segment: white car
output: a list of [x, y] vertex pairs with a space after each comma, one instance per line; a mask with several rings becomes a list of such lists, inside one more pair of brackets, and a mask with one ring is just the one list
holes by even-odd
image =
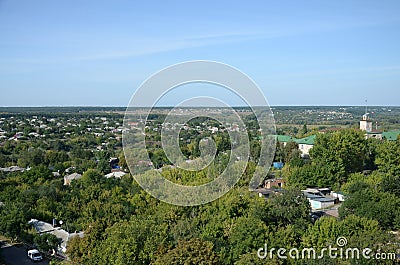
[[41, 254], [37, 249], [32, 249], [34, 250], [29, 250], [27, 254], [29, 258], [33, 261], [41, 261], [43, 258]]

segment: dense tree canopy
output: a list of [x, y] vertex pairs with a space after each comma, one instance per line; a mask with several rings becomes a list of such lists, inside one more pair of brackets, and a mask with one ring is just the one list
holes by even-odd
[[177, 246], [173, 249], [164, 254], [159, 256], [152, 264], [157, 265], [163, 265], [167, 264], [176, 265], [215, 265], [220, 264], [217, 254], [213, 250], [213, 243], [205, 241], [198, 239], [194, 238], [188, 241], [180, 241]]
[[298, 163], [290, 163], [290, 170], [287, 169], [288, 173], [288, 179], [290, 183], [303, 187], [310, 186], [315, 186], [339, 187], [346, 182], [350, 174], [357, 172], [361, 172], [365, 169], [372, 167], [371, 160], [375, 154], [374, 145], [369, 144], [365, 137], [363, 132], [355, 129], [344, 129], [333, 132], [323, 133], [317, 134], [314, 145], [310, 152], [311, 163], [302, 164]]
[[[41, 123], [33, 121], [37, 132], [51, 136], [44, 139], [27, 136], [18, 141], [8, 140], [0, 145], [0, 166], [20, 165], [26, 170], [0, 174], [0, 233], [13, 238], [22, 238], [36, 244], [44, 251], [55, 248], [59, 242], [49, 235], [38, 236], [28, 224], [31, 217], [52, 223], [53, 218], [64, 221], [62, 228], [70, 232], [84, 231], [84, 237], [75, 237], [68, 242], [68, 253], [72, 264], [291, 264], [303, 264], [299, 261], [273, 259], [265, 260], [257, 258], [257, 250], [266, 244], [272, 248], [321, 247], [334, 242], [340, 236], [346, 236], [350, 246], [384, 247], [398, 243], [387, 231], [400, 229], [399, 141], [366, 140], [362, 132], [351, 129], [317, 135], [309, 160], [301, 158], [297, 143], [279, 145], [275, 160], [285, 162], [285, 169], [270, 173], [285, 177], [288, 186], [280, 193], [273, 195], [267, 200], [247, 188], [256, 168], [257, 156], [260, 150], [259, 132], [252, 116], [248, 118], [247, 123], [253, 130], [249, 132], [251, 148], [251, 155], [244, 174], [233, 189], [219, 199], [205, 205], [190, 207], [174, 206], [158, 201], [140, 188], [132, 175], [127, 174], [120, 179], [108, 179], [103, 176], [111, 171], [109, 160], [112, 156], [120, 158], [119, 166], [126, 169], [127, 163], [121, 148], [120, 134], [115, 132], [122, 121], [121, 116], [103, 115], [83, 115], [78, 117], [62, 116], [59, 121], [66, 126], [54, 126], [49, 129], [40, 128], [40, 124], [51, 124], [47, 119], [37, 118]], [[146, 130], [150, 157], [153, 163], [167, 179], [183, 185], [203, 184], [212, 180], [223, 171], [228, 163], [231, 145], [225, 132], [212, 134], [208, 130], [202, 135], [195, 130], [182, 131], [180, 145], [184, 154], [191, 159], [199, 156], [199, 144], [203, 136], [210, 136], [216, 143], [218, 153], [213, 163], [197, 173], [168, 166], [169, 162], [160, 148], [158, 128], [165, 116], [153, 114], [151, 126]], [[333, 187], [344, 191], [347, 196], [339, 211], [339, 219], [323, 217], [314, 223], [310, 219], [310, 204], [301, 191], [306, 186]], [[82, 178], [72, 181], [70, 185], [63, 185], [63, 177], [74, 172], [82, 174]], [[34, 132], [28, 127], [9, 123], [2, 127], [8, 130], [16, 126], [15, 131]], [[204, 120], [193, 120], [193, 126], [203, 126]], [[237, 169], [248, 161], [237, 161], [233, 169]], [[308, 134], [310, 130], [305, 125], [299, 134]], [[323, 259], [320, 264], [332, 264]], [[132, 174], [136, 173], [138, 166], [133, 168]], [[339, 264], [352, 264], [349, 260]], [[298, 133], [298, 129], [293, 128], [293, 132]]]

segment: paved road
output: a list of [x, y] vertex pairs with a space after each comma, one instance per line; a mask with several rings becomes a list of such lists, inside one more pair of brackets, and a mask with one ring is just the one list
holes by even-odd
[[46, 260], [44, 260], [40, 262], [37, 262], [33, 263], [27, 256], [27, 250], [24, 246], [18, 245], [20, 246], [13, 246], [6, 244], [3, 243], [5, 242], [0, 242], [1, 246], [2, 254], [4, 260], [7, 264], [18, 265], [31, 265], [35, 264], [42, 265], [47, 265], [50, 263]]

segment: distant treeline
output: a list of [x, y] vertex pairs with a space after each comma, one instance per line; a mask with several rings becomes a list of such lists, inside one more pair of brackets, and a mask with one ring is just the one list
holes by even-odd
[[[358, 126], [358, 122], [362, 117], [366, 110], [374, 122], [374, 127], [380, 130], [391, 130], [400, 128], [400, 106], [368, 106], [368, 109], [364, 106], [272, 106], [271, 108], [274, 114], [276, 123], [283, 125], [291, 124], [300, 126], [305, 124], [312, 125], [337, 126], [348, 126], [346, 127]], [[54, 106], [52, 107], [0, 107], [0, 116], [5, 118], [16, 115], [26, 115], [30, 116], [34, 115], [50, 117], [54, 117], [62, 115], [123, 115], [126, 110], [131, 111], [136, 111], [140, 114], [146, 115], [147, 111], [145, 107], [105, 107], [99, 106], [95, 107], [79, 106], [70, 106], [60, 107]], [[174, 107], [154, 107], [151, 112], [157, 114], [166, 114]], [[246, 112], [251, 111], [250, 107], [245, 107], [235, 106], [234, 109], [239, 111]], [[206, 107], [211, 110], [224, 109], [221, 107]], [[196, 109], [196, 107], [188, 107], [188, 109]]]
[[70, 107], [0, 107], [0, 114], [3, 113], [29, 113], [33, 114], [38, 113], [42, 114], [45, 113], [70, 113], [93, 112], [111, 112], [115, 111], [116, 112], [124, 111], [127, 109], [124, 107], [79, 107], [72, 106]]
[[[93, 112], [125, 111], [126, 107], [117, 106], [113, 107], [97, 106], [50, 106], [48, 107], [0, 107], [0, 113], [23, 113], [27, 112], [32, 113], [45, 113], [49, 112], [66, 113]], [[363, 114], [365, 111], [365, 106], [271, 106], [272, 110], [285, 111], [302, 111], [306, 110], [327, 111], [333, 111], [344, 110], [351, 113], [358, 114]], [[389, 110], [396, 112], [400, 112], [400, 106], [369, 106], [368, 109], [369, 112], [385, 112]], [[235, 106], [234, 109], [242, 110], [243, 109], [249, 109], [249, 107], [242, 106]], [[169, 109], [173, 107], [156, 107], [153, 109]], [[139, 107], [138, 109], [143, 109], [143, 107]], [[130, 107], [130, 109], [137, 109]], [[220, 108], [219, 106], [214, 108]], [[195, 107], [189, 107], [192, 108], [197, 108]]]

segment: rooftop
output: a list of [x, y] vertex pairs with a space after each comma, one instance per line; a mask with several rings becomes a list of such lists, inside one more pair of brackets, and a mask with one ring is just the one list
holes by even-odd
[[390, 141], [394, 141], [397, 140], [400, 134], [400, 130], [396, 130], [394, 131], [383, 132], [382, 134], [382, 137]]
[[40, 234], [45, 233], [50, 233], [54, 235], [58, 238], [61, 239], [61, 251], [64, 252], [66, 251], [66, 247], [68, 242], [72, 237], [76, 236], [83, 237], [85, 233], [81, 232], [77, 233], [78, 232], [72, 233], [70, 233], [59, 227], [53, 227], [53, 225], [49, 223], [37, 220], [38, 219], [31, 219], [28, 223], [34, 226], [35, 230]]
[[112, 178], [112, 177], [120, 179], [123, 176], [127, 174], [124, 172], [119, 171], [115, 172], [112, 172], [104, 176], [107, 178]]
[[276, 135], [278, 142], [295, 142], [299, 144], [305, 144], [314, 145], [314, 140], [315, 142], [316, 135], [313, 135], [299, 139], [297, 139], [291, 136], [285, 135]]
[[303, 144], [314, 145], [314, 140], [315, 142], [316, 135], [313, 135], [299, 139], [296, 139], [295, 142], [299, 144]]
[[78, 173], [72, 173], [74, 174], [67, 175], [63, 178], [71, 180], [75, 179], [78, 179], [82, 177], [82, 175]]
[[277, 135], [277, 140], [280, 142], [294, 142], [296, 139], [291, 136], [285, 135]]

